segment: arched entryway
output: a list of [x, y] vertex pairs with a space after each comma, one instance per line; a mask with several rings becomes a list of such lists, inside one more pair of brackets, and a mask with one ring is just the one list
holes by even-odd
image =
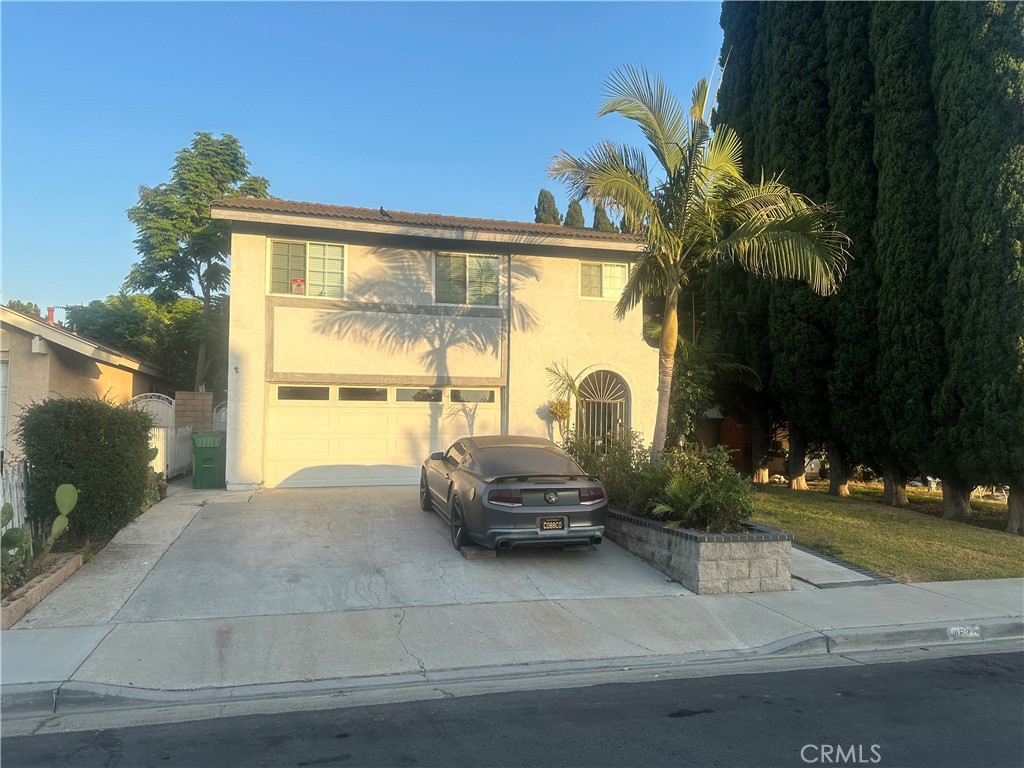
[[600, 370], [588, 375], [579, 385], [576, 418], [576, 429], [578, 434], [598, 439], [602, 439], [609, 434], [624, 429], [631, 429], [631, 413], [628, 387], [622, 377], [612, 371]]

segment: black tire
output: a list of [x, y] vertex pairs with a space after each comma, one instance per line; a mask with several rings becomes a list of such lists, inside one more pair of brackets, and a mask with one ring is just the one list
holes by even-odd
[[426, 475], [424, 471], [421, 471], [421, 474], [419, 488], [419, 498], [422, 511], [433, 511], [433, 507], [430, 496], [429, 490], [427, 486]]
[[451, 538], [453, 546], [456, 550], [460, 550], [465, 545], [469, 543], [468, 536], [465, 527], [465, 523], [464, 512], [461, 501], [456, 493], [452, 498], [450, 510], [450, 524]]

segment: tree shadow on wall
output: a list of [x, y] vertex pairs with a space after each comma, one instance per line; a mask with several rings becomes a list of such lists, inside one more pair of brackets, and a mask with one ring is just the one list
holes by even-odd
[[[518, 288], [540, 280], [541, 272], [535, 259], [519, 257], [512, 263], [511, 310], [505, 305], [495, 306], [495, 316], [481, 316], [469, 313], [482, 307], [448, 306], [446, 314], [416, 313], [417, 308], [433, 306], [432, 260], [421, 251], [397, 252], [393, 249], [368, 249], [367, 255], [376, 259], [378, 265], [365, 274], [351, 277], [346, 290], [350, 300], [321, 311], [314, 325], [315, 331], [329, 338], [353, 340], [363, 345], [375, 347], [388, 355], [407, 355], [419, 350], [418, 364], [434, 381], [434, 388], [452, 385], [451, 355], [459, 351], [498, 356], [510, 329], [529, 332], [537, 327], [536, 315], [529, 306], [513, 300]], [[478, 403], [452, 403], [447, 409], [442, 402], [430, 402], [430, 437], [432, 447], [439, 443], [441, 417], [450, 422], [463, 419], [468, 435], [474, 434]], [[351, 301], [379, 305], [364, 309], [352, 306]], [[508, 290], [501, 294], [508, 300]], [[501, 276], [507, 275], [503, 265]]]

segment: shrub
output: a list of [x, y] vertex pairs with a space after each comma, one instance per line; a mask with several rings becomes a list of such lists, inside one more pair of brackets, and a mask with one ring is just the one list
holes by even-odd
[[586, 472], [599, 478], [606, 488], [610, 504], [623, 509], [628, 509], [637, 484], [638, 478], [650, 468], [650, 452], [638, 433], [624, 430], [609, 434], [600, 440], [571, 430], [565, 440], [564, 448]]
[[719, 533], [743, 530], [742, 521], [750, 517], [752, 513], [749, 484], [730, 464], [728, 451], [722, 446], [716, 446], [703, 457], [691, 452], [682, 452], [672, 455], [670, 469], [671, 478], [665, 487], [661, 501], [652, 511], [652, 517], [670, 520], [672, 525]]
[[95, 537], [112, 536], [145, 510], [150, 477], [148, 433], [153, 421], [149, 415], [136, 409], [93, 398], [69, 399], [48, 399], [30, 406], [23, 413], [17, 431], [18, 440], [23, 447], [30, 471], [26, 504], [29, 521], [36, 537], [45, 537], [57, 515], [53, 502], [56, 487], [69, 482], [79, 490], [80, 496], [74, 515], [69, 518], [68, 538], [81, 543]]

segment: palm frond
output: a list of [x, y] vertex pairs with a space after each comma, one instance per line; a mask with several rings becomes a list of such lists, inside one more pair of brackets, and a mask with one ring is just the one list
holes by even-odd
[[750, 272], [775, 278], [792, 278], [809, 284], [814, 291], [822, 295], [834, 293], [846, 270], [849, 239], [831, 225], [831, 207], [824, 205], [805, 205], [791, 199], [760, 208], [741, 220], [730, 233], [716, 243], [710, 252], [735, 263]]
[[672, 174], [678, 166], [681, 153], [679, 147], [687, 143], [688, 135], [684, 112], [673, 94], [659, 76], [650, 74], [642, 67], [627, 66], [613, 72], [605, 84], [606, 99], [598, 112], [599, 116], [616, 113], [633, 120], [638, 124], [645, 136], [653, 153], [667, 173]]

